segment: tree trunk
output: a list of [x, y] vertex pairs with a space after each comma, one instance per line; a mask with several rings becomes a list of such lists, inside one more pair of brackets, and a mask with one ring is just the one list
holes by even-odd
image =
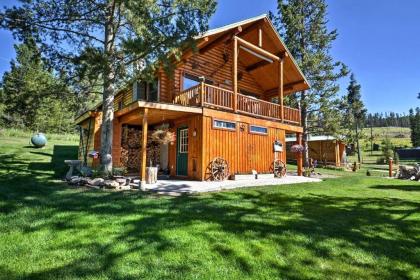
[[304, 149], [303, 153], [304, 167], [307, 168], [309, 167], [309, 146], [308, 142], [309, 140], [308, 121], [306, 100], [306, 92], [304, 91], [302, 92], [301, 93], [301, 99], [300, 97], [301, 103], [301, 116], [303, 131], [302, 135], [303, 139], [303, 145]]
[[358, 163], [361, 163], [361, 152], [360, 148], [359, 137], [358, 125], [356, 122], [356, 139], [357, 149], [358, 159]]
[[114, 30], [113, 25], [113, 3], [109, 5], [107, 19], [105, 26], [104, 51], [106, 61], [104, 67], [103, 80], [104, 78], [103, 91], [102, 117], [101, 132], [101, 148], [100, 152], [101, 158], [101, 170], [107, 175], [112, 175], [112, 150], [113, 130], [114, 108], [114, 101], [115, 89], [114, 84], [115, 76], [115, 72], [112, 61], [114, 48], [113, 47]]

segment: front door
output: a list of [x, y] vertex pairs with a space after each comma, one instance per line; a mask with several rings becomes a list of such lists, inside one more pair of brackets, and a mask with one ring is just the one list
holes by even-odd
[[177, 157], [176, 164], [177, 170], [176, 174], [179, 176], [186, 176], [189, 174], [187, 173], [188, 167], [188, 127], [181, 127], [183, 128], [178, 128], [177, 133]]

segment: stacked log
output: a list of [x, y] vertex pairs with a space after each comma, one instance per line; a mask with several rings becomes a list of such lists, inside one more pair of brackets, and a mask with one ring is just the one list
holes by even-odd
[[[140, 161], [141, 147], [142, 132], [141, 127], [131, 126], [123, 126], [122, 130], [121, 149], [121, 162], [124, 167], [126, 167], [129, 172], [139, 172], [141, 163]], [[160, 144], [155, 141], [150, 137], [147, 142], [147, 166], [158, 166], [160, 159]]]
[[135, 172], [139, 171], [140, 165], [141, 138], [142, 132], [140, 127], [128, 126], [124, 126], [122, 131], [121, 148], [121, 163], [131, 172]]

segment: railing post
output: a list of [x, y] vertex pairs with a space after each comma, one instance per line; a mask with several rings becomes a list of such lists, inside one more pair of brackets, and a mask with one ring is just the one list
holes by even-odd
[[238, 41], [236, 36], [234, 36], [233, 41], [233, 62], [232, 73], [233, 93], [233, 109], [236, 114], [237, 110], [237, 99], [238, 101], [237, 94], [237, 87], [238, 89], [237, 81], [237, 77], [238, 57]]
[[281, 122], [284, 122], [284, 106], [283, 108], [284, 99], [283, 101], [284, 95], [284, 87], [283, 89], [284, 83], [284, 57], [281, 57], [279, 61], [279, 88], [278, 92], [279, 96], [280, 112], [280, 116]]
[[203, 107], [204, 107], [204, 102], [205, 86], [205, 77], [200, 77], [200, 106]]

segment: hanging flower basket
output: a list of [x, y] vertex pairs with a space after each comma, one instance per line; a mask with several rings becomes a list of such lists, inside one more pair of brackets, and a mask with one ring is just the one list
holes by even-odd
[[296, 145], [292, 145], [290, 149], [291, 152], [296, 153], [300, 153], [304, 151], [304, 147], [303, 146], [299, 144], [294, 144]]
[[152, 141], [157, 142], [161, 144], [167, 144], [171, 142], [175, 141], [175, 133], [171, 132], [166, 129], [158, 129], [154, 131], [153, 132], [150, 137]]

